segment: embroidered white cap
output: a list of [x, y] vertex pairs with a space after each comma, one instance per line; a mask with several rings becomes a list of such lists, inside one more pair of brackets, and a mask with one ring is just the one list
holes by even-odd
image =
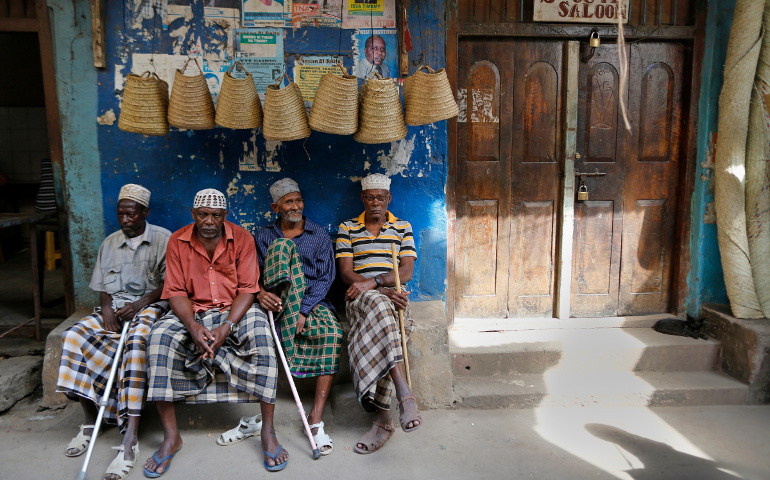
[[371, 174], [367, 176], [361, 180], [362, 190], [378, 189], [387, 190], [389, 191], [389, 188], [391, 183], [391, 179], [385, 175], [377, 173], [375, 174]]
[[118, 201], [125, 199], [134, 201], [146, 207], [149, 207], [151, 192], [146, 188], [136, 184], [126, 184], [121, 189], [118, 197]]
[[195, 196], [193, 208], [199, 208], [203, 207], [210, 208], [227, 209], [226, 199], [223, 193], [215, 189], [210, 188], [199, 191]]

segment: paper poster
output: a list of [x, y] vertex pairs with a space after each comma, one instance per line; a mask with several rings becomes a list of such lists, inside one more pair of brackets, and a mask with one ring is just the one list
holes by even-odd
[[[131, 73], [141, 75], [146, 71], [155, 72], [160, 79], [168, 83], [170, 92], [173, 85], [177, 69], [182, 70], [189, 57], [185, 55], [152, 54], [134, 53], [132, 57], [132, 64]], [[191, 56], [196, 59], [206, 77], [215, 100], [218, 94], [223, 76], [231, 64], [225, 61], [221, 66], [210, 67], [206, 61], [199, 57]], [[190, 75], [196, 75], [201, 73], [192, 59], [183, 73]], [[123, 89], [122, 83], [124, 80], [118, 78], [118, 74], [116, 70], [116, 89]]]
[[[236, 58], [253, 77], [259, 95], [263, 100], [267, 86], [273, 84], [284, 73], [284, 45], [282, 28], [255, 28], [251, 29], [235, 29], [235, 42]], [[238, 77], [237, 72], [233, 75]]]
[[209, 89], [212, 95], [214, 103], [216, 104], [224, 76], [232, 64], [232, 60], [225, 62], [219, 62], [215, 63], [204, 60], [202, 66], [204, 75], [209, 85]]
[[377, 29], [390, 28], [396, 28], [396, 17], [395, 0], [343, 0], [344, 4], [343, 9], [343, 28], [373, 28]]
[[[204, 8], [204, 17], [210, 19], [215, 19], [226, 20], [231, 26], [236, 27], [240, 25], [241, 13], [241, 0], [203, 0]], [[179, 18], [191, 18], [192, 14], [191, 5], [191, 0], [168, 0], [167, 5], [167, 9], [164, 20], [164, 24], [168, 25], [175, 20]], [[152, 2], [157, 0], [149, 0]]]
[[368, 79], [376, 73], [380, 74], [383, 78], [398, 77], [398, 44], [397, 31], [393, 29], [358, 29], [354, 35], [354, 64], [353, 75], [363, 79]]
[[[293, 77], [295, 82], [299, 87], [306, 107], [311, 107], [321, 76], [328, 72], [341, 61], [341, 57], [335, 56], [297, 56], [295, 59], [294, 73]], [[339, 68], [335, 70], [339, 75], [343, 74]]]
[[292, 4], [292, 26], [296, 28], [308, 26], [323, 26], [340, 27], [342, 20], [342, 0], [294, 0]]
[[292, 11], [292, 0], [243, 0], [242, 9], [242, 27], [262, 27], [266, 26], [283, 27], [291, 19]]

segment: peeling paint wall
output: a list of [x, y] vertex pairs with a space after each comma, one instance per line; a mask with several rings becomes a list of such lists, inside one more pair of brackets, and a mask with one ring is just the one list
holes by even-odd
[[[207, 61], [223, 61], [233, 42], [223, 25], [204, 20], [202, 1], [193, 0], [191, 18], [174, 20], [164, 32], [158, 23], [143, 16], [140, 0], [106, 3], [108, 69], [97, 72], [92, 66], [81, 68], [93, 73], [94, 78], [82, 80], [88, 88], [98, 89], [98, 100], [79, 120], [89, 125], [88, 141], [98, 140], [99, 165], [90, 167], [97, 171], [101, 189], [86, 193], [94, 219], [107, 233], [119, 228], [113, 212], [119, 188], [127, 182], [139, 183], [152, 190], [150, 221], [174, 231], [191, 221], [190, 208], [195, 192], [208, 186], [226, 192], [230, 206], [230, 219], [253, 232], [275, 218], [270, 208], [269, 184], [288, 175], [300, 183], [306, 203], [306, 214], [335, 235], [340, 221], [356, 216], [363, 210], [359, 197], [361, 177], [378, 171], [391, 176], [393, 197], [390, 211], [412, 223], [420, 257], [409, 288], [414, 300], [444, 299], [446, 287], [446, 209], [444, 188], [447, 174], [447, 122], [409, 128], [405, 139], [391, 144], [366, 145], [355, 142], [351, 136], [337, 136], [313, 132], [309, 139], [287, 142], [264, 141], [261, 131], [218, 129], [203, 131], [173, 131], [166, 137], [147, 137], [120, 131], [112, 115], [120, 116], [120, 90], [135, 53], [186, 54], [192, 46], [200, 46]], [[445, 66], [444, 2], [411, 2], [410, 26], [414, 48], [410, 54], [413, 72], [421, 62], [436, 68]], [[352, 52], [353, 30], [318, 28], [284, 29], [286, 54], [331, 54]], [[343, 60], [347, 69], [353, 68], [351, 55]], [[238, 168], [242, 163], [255, 165], [248, 171]], [[90, 50], [82, 55], [89, 63], [92, 57]], [[88, 287], [81, 281], [75, 287], [81, 290]], [[287, 67], [292, 68], [293, 57], [289, 56]], [[87, 38], [90, 46], [90, 19]], [[102, 202], [94, 202], [103, 193]]]
[[691, 206], [691, 267], [688, 277], [688, 296], [686, 306], [687, 313], [698, 315], [703, 303], [728, 303], [725, 289], [720, 255], [718, 246], [714, 205], [714, 151], [717, 135], [718, 100], [723, 80], [723, 68], [734, 8], [734, 0], [720, 0], [709, 3], [705, 32], [704, 57], [702, 66], [696, 156], [697, 165], [695, 183]]

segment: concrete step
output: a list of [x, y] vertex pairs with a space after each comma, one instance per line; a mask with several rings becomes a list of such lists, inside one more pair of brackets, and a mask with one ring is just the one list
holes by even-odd
[[661, 334], [646, 326], [627, 328], [560, 328], [475, 331], [465, 328], [452, 328], [449, 332], [449, 347], [454, 377], [459, 378], [519, 374], [542, 374], [554, 368], [577, 371], [608, 370], [663, 372], [680, 371], [712, 371], [718, 362], [720, 343], [714, 340], [704, 340]]
[[462, 408], [523, 408], [591, 406], [658, 406], [739, 405], [747, 402], [748, 387], [734, 379], [718, 372], [648, 372], [592, 371], [580, 372], [560, 370], [541, 375], [535, 374], [518, 374], [489, 377], [469, 377], [455, 378], [454, 387], [456, 399], [455, 406]]

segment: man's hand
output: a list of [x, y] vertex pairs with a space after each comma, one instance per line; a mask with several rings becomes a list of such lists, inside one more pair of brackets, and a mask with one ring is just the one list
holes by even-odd
[[296, 326], [295, 336], [304, 333], [305, 329], [305, 325], [307, 317], [303, 314], [300, 314]]
[[204, 359], [209, 358], [213, 358], [217, 351], [224, 343], [226, 339], [231, 332], [230, 325], [226, 323], [208, 332], [215, 338], [209, 346], [211, 353], [206, 353], [200, 358]]
[[282, 303], [280, 297], [263, 289], [257, 293], [257, 298], [259, 303], [263, 309], [275, 312], [280, 312], [282, 308]]
[[141, 311], [143, 307], [137, 304], [137, 302], [131, 302], [126, 304], [115, 312], [115, 315], [123, 321], [130, 321]]
[[366, 291], [371, 290], [375, 288], [377, 284], [374, 278], [370, 278], [352, 283], [346, 292], [345, 297], [345, 301], [351, 301], [357, 298], [362, 293]]
[[211, 348], [210, 343], [216, 342], [217, 338], [211, 331], [196, 322], [191, 326], [193, 331], [189, 331], [194, 342], [202, 354], [201, 359], [213, 358], [214, 354], [214, 350]]
[[111, 307], [109, 308], [102, 308], [101, 312], [105, 327], [108, 331], [115, 332], [119, 332], [121, 329], [121, 321], [117, 318], [115, 313]]
[[406, 309], [409, 303], [409, 299], [408, 298], [409, 292], [407, 291], [400, 293], [393, 289], [389, 288], [381, 288], [377, 290], [388, 297], [396, 307], [398, 309]]

